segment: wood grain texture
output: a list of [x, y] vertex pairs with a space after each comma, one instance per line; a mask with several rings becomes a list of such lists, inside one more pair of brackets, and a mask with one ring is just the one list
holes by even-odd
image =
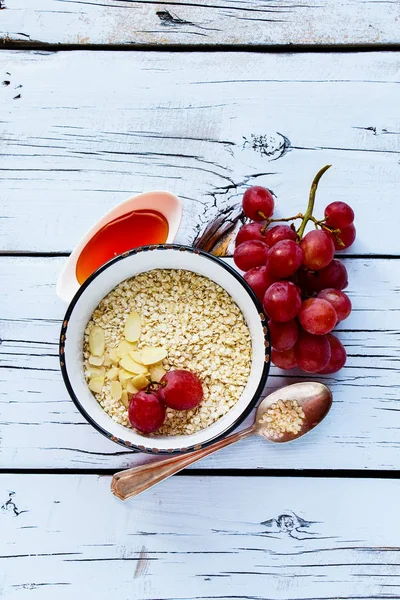
[[[248, 440], [204, 460], [199, 466], [206, 468], [228, 468], [399, 469], [400, 415], [398, 390], [400, 385], [399, 350], [400, 313], [398, 298], [398, 284], [400, 277], [400, 260], [390, 260], [348, 258], [345, 262], [349, 272], [349, 293], [353, 303], [353, 313], [340, 327], [340, 336], [346, 346], [349, 356], [347, 364], [338, 374], [320, 378], [333, 389], [334, 404], [331, 412], [321, 426], [309, 435], [293, 444], [277, 447], [259, 439]], [[106, 439], [86, 423], [75, 408], [62, 382], [57, 356], [59, 331], [65, 308], [55, 295], [55, 282], [64, 258], [27, 258], [1, 257], [0, 262], [0, 338], [0, 427], [1, 463], [4, 468], [122, 468], [143, 462], [147, 458], [134, 454]], [[295, 371], [285, 378], [279, 369], [272, 367], [267, 390], [310, 377]]]
[[112, 496], [109, 490], [110, 477], [66, 475], [1, 475], [0, 480], [0, 565], [0, 595], [7, 600], [23, 600], [36, 597], [45, 600], [91, 597], [103, 600], [113, 597], [143, 600], [235, 599], [240, 600], [323, 600], [375, 600], [399, 597], [399, 564], [400, 560], [398, 510], [399, 480], [352, 480], [324, 479], [175, 477], [135, 500], [123, 503]]
[[316, 3], [311, 0], [295, 3], [288, 0], [241, 0], [233, 2], [228, 0], [207, 0], [197, 3], [192, 0], [165, 2], [122, 0], [38, 0], [33, 3], [28, 0], [5, 0], [1, 3], [4, 8], [0, 22], [0, 35], [7, 40], [38, 43], [63, 44], [122, 44], [131, 45], [140, 44], [157, 45], [178, 44], [251, 45], [286, 46], [291, 44], [302, 45], [332, 45], [387, 44], [400, 42], [398, 20], [400, 16], [400, 3], [396, 0], [346, 0]]
[[184, 218], [178, 241], [192, 243], [218, 214], [234, 221], [241, 214], [238, 206], [245, 187], [257, 183], [269, 187], [277, 197], [277, 215], [288, 216], [305, 209], [309, 186], [315, 173], [327, 162], [335, 165], [323, 178], [317, 202], [317, 213], [321, 215], [327, 202], [339, 199], [349, 202], [356, 210], [358, 238], [350, 252], [366, 254], [400, 254], [398, 214], [400, 115], [399, 54], [393, 53], [342, 54], [172, 53], [120, 52], [2, 52], [0, 58], [4, 85], [0, 87], [2, 103], [0, 144], [2, 203], [0, 211], [0, 251], [69, 252], [83, 234], [107, 209], [134, 193], [152, 189], [168, 189], [178, 194], [184, 202]]

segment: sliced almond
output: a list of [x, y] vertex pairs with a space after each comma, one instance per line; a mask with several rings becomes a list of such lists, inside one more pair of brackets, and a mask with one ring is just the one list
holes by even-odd
[[120, 400], [125, 407], [128, 408], [129, 404], [129, 399], [128, 394], [126, 390], [123, 390], [121, 395], [121, 399]]
[[131, 351], [133, 352], [129, 352], [130, 357], [136, 362], [140, 364], [143, 364], [142, 360], [142, 356], [141, 351]]
[[125, 324], [124, 333], [125, 339], [130, 342], [135, 342], [139, 339], [141, 332], [141, 321], [139, 313], [135, 312], [130, 313]]
[[102, 376], [97, 376], [99, 377], [94, 377], [90, 379], [89, 384], [88, 386], [90, 390], [96, 393], [100, 393], [102, 390], [104, 383], [104, 377]]
[[103, 356], [105, 349], [105, 337], [104, 332], [102, 328], [98, 326], [94, 326], [91, 330], [89, 334], [89, 339], [88, 341], [89, 345], [89, 349], [92, 355], [100, 357]]
[[113, 399], [118, 400], [121, 398], [122, 394], [122, 386], [120, 382], [118, 381], [112, 381], [110, 386], [111, 396]]
[[114, 366], [108, 370], [106, 374], [106, 378], [111, 381], [113, 381], [117, 380], [119, 375], [119, 371], [118, 367]]
[[88, 362], [92, 365], [96, 366], [100, 366], [103, 365], [104, 361], [104, 355], [102, 356], [90, 356], [88, 360]]
[[129, 342], [125, 340], [123, 340], [119, 345], [116, 350], [116, 354], [118, 358], [122, 358], [130, 352], [135, 350], [138, 344], [134, 344]]
[[112, 361], [108, 353], [107, 352], [104, 356], [103, 366], [110, 366], [112, 365]]
[[165, 348], [161, 347], [145, 347], [141, 350], [142, 362], [145, 365], [150, 365], [158, 363], [167, 357], [167, 352]]
[[128, 380], [127, 383], [126, 389], [128, 393], [133, 394], [135, 394], [140, 390], [134, 386], [132, 380]]
[[89, 364], [87, 364], [85, 369], [88, 373], [90, 378], [92, 379], [92, 378], [104, 376], [105, 372], [105, 371], [104, 367], [96, 367]]
[[108, 351], [108, 355], [112, 363], [117, 364], [118, 364], [119, 360], [122, 356], [120, 357], [118, 356], [116, 348], [113, 348]]
[[131, 379], [135, 376], [134, 374], [129, 372], [124, 369], [119, 369], [118, 372], [118, 378], [120, 382], [124, 385], [124, 384], [127, 380]]
[[147, 373], [147, 368], [143, 365], [138, 363], [131, 358], [130, 353], [129, 355], [125, 355], [120, 361], [120, 366], [124, 368], [126, 370], [136, 374], [142, 374]]
[[148, 378], [143, 374], [141, 374], [134, 377], [131, 381], [132, 385], [139, 390], [144, 388], [148, 386], [149, 382]]
[[161, 364], [156, 364], [149, 367], [151, 381], [159, 382], [162, 378], [166, 372], [166, 371], [162, 366]]

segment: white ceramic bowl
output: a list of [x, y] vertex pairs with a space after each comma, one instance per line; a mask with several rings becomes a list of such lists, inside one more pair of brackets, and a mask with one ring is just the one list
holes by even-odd
[[[270, 357], [269, 334], [265, 316], [257, 299], [243, 278], [231, 267], [221, 260], [205, 252], [184, 246], [170, 245], [139, 247], [114, 258], [100, 268], [88, 278], [75, 295], [69, 306], [62, 327], [60, 342], [60, 360], [63, 377], [71, 398], [85, 418], [98, 430], [112, 440], [127, 447], [146, 452], [158, 453], [190, 451], [206, 445], [227, 434], [245, 418], [256, 403], [262, 392], [268, 376]], [[251, 371], [242, 396], [230, 411], [210, 426], [192, 435], [172, 436], [145, 436], [132, 429], [123, 426], [115, 422], [100, 406], [90, 391], [84, 378], [82, 354], [84, 330], [94, 310], [105, 296], [122, 281], [137, 274], [158, 268], [188, 270], [207, 277], [225, 289], [241, 309], [250, 331], [252, 343], [252, 356]]]

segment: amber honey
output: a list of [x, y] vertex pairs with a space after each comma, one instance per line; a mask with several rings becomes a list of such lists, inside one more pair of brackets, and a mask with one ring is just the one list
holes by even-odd
[[156, 211], [150, 210], [138, 210], [127, 213], [105, 225], [91, 238], [82, 251], [78, 259], [76, 267], [76, 275], [80, 285], [98, 268], [114, 257], [127, 251], [140, 246], [165, 243], [168, 236], [168, 223], [164, 216]]

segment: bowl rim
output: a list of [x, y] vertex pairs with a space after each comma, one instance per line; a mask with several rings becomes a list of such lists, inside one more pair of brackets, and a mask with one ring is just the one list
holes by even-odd
[[[153, 454], [179, 455], [206, 447], [224, 438], [243, 422], [253, 409], [260, 397], [265, 387], [269, 374], [271, 358], [271, 350], [268, 320], [259, 300], [245, 279], [230, 265], [221, 259], [201, 249], [179, 244], [158, 244], [137, 247], [115, 257], [105, 263], [90, 275], [80, 287], [68, 305], [62, 324], [59, 341], [59, 358], [62, 377], [70, 397], [81, 414], [96, 430], [109, 439], [134, 452]], [[230, 426], [219, 434], [208, 440], [196, 445], [165, 450], [152, 447], [139, 446], [116, 437], [96, 422], [94, 418], [84, 409], [79, 400], [70, 381], [64, 357], [64, 350], [69, 320], [74, 308], [82, 294], [99, 275], [114, 264], [132, 255], [153, 250], [163, 250], [186, 251], [190, 253], [200, 255], [215, 263], [228, 272], [242, 285], [248, 294], [250, 299], [255, 305], [258, 311], [264, 336], [265, 359], [258, 386], [249, 402], [244, 410]], [[157, 438], [149, 438], [154, 442]]]

